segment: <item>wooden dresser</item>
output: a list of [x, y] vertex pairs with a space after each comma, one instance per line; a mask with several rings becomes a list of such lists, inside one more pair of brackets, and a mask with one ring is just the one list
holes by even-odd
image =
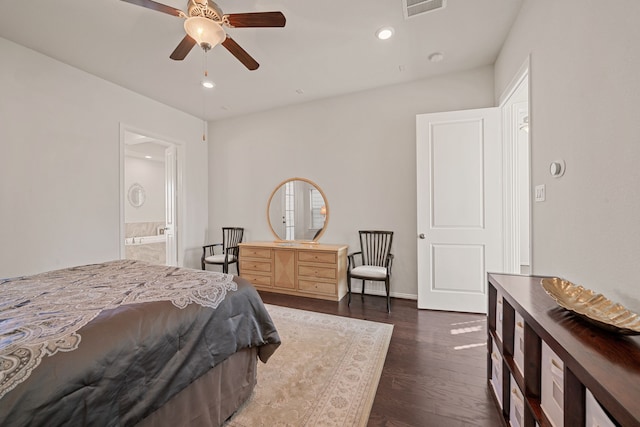
[[640, 426], [640, 336], [623, 336], [608, 332], [579, 318], [559, 306], [545, 292], [540, 284], [542, 277], [495, 274], [488, 274], [489, 307], [488, 316], [488, 383], [506, 425], [528, 427]]
[[239, 260], [240, 264], [240, 275], [249, 281], [259, 290], [338, 301], [347, 293], [346, 271], [347, 267], [347, 245], [336, 245], [276, 242], [249, 242], [240, 244]]

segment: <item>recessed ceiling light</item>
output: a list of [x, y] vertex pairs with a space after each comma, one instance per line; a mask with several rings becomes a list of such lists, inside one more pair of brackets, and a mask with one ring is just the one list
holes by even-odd
[[383, 27], [376, 31], [376, 37], [381, 40], [386, 40], [392, 37], [394, 33], [394, 29], [391, 27]]
[[215, 87], [215, 83], [213, 81], [209, 80], [203, 80], [202, 82], [202, 86], [208, 89], [211, 89]]
[[152, 159], [152, 156], [148, 155], [145, 155], [145, 158], [148, 159]]
[[435, 52], [435, 53], [430, 54], [428, 58], [430, 62], [440, 62], [444, 59], [444, 55], [443, 54], [439, 52]]

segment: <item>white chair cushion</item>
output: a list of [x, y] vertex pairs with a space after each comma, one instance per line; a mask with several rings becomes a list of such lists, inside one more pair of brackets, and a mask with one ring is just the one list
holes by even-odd
[[[217, 254], [215, 255], [209, 256], [205, 258], [205, 262], [212, 263], [220, 264], [224, 264], [225, 256], [224, 254]], [[230, 254], [228, 257], [228, 263], [235, 261], [235, 256], [234, 256]]]
[[382, 280], [386, 279], [387, 271], [386, 267], [364, 265], [351, 269], [351, 276], [361, 278], [373, 280]]

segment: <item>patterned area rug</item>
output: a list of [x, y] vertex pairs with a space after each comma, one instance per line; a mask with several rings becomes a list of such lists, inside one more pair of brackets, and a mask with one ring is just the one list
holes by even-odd
[[377, 388], [393, 329], [392, 325], [311, 312], [270, 305], [266, 305], [282, 339], [282, 344], [266, 364], [258, 363], [258, 383], [249, 401], [231, 419], [225, 427], [288, 426], [366, 426]]

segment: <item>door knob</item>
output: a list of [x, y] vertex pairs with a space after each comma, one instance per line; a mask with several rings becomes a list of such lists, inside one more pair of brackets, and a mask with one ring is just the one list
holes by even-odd
[[425, 239], [425, 235], [424, 233], [420, 233], [418, 237], [421, 239]]

